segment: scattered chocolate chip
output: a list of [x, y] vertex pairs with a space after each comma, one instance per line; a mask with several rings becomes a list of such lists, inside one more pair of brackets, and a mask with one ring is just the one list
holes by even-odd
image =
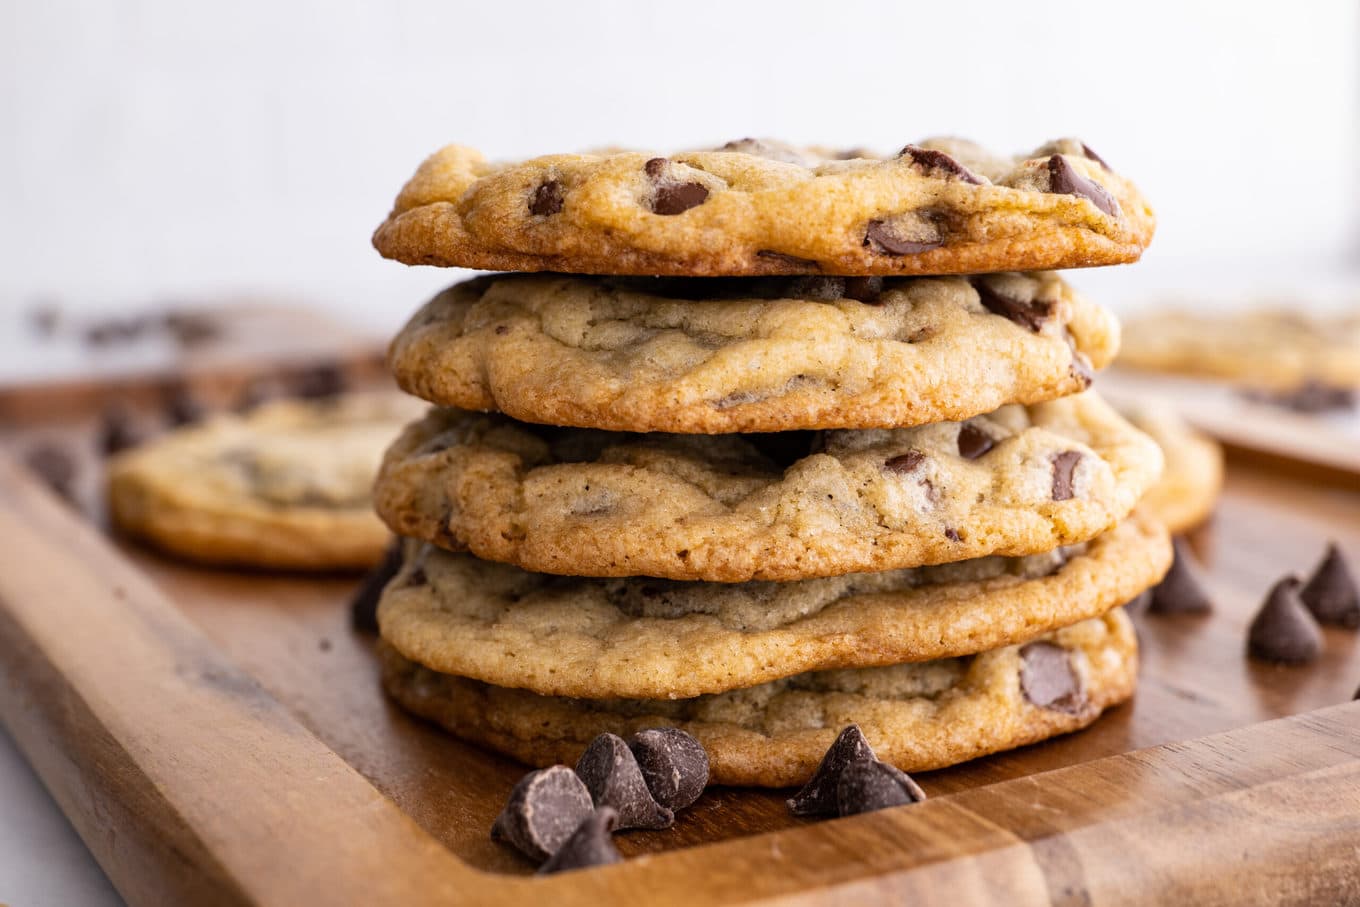
[[1027, 302], [1009, 297], [996, 290], [985, 279], [973, 279], [972, 285], [979, 295], [980, 302], [989, 312], [1006, 318], [1016, 324], [1038, 333], [1052, 313], [1052, 302], [1037, 299]]
[[872, 220], [867, 223], [864, 245], [869, 246], [877, 251], [895, 255], [913, 255], [941, 247], [944, 243], [939, 241], [923, 242], [910, 241], [898, 237], [884, 220]]
[[866, 303], [876, 303], [884, 288], [884, 279], [880, 277], [848, 277], [844, 279], [843, 297]]
[[961, 541], [961, 537], [957, 530], [951, 527], [946, 527], [944, 531], [945, 537], [952, 541], [957, 542]]
[[652, 211], [659, 215], [671, 216], [680, 214], [705, 202], [710, 194], [708, 188], [697, 182], [679, 182], [671, 178], [668, 173], [670, 162], [665, 158], [653, 158], [644, 163], [644, 172], [655, 182], [655, 189], [652, 201]]
[[1354, 388], [1330, 386], [1314, 380], [1310, 380], [1289, 391], [1271, 391], [1256, 389], [1245, 389], [1240, 392], [1243, 397], [1254, 402], [1263, 403], [1303, 413], [1317, 413], [1335, 411], [1346, 411], [1355, 408], [1358, 399]]
[[546, 216], [558, 214], [563, 209], [563, 191], [561, 183], [555, 179], [550, 179], [540, 184], [536, 189], [529, 205], [530, 213], [537, 216]]
[[1322, 634], [1317, 622], [1300, 599], [1298, 593], [1301, 584], [1297, 577], [1287, 576], [1273, 586], [1249, 627], [1248, 642], [1248, 653], [1258, 659], [1288, 664], [1302, 664], [1316, 659], [1321, 652]]
[[1097, 163], [1108, 172], [1113, 172], [1112, 168], [1095, 152], [1085, 143], [1080, 143], [1084, 156]]
[[875, 811], [887, 808], [925, 800], [926, 796], [919, 786], [904, 772], [890, 764], [875, 760], [855, 762], [847, 765], [841, 774], [836, 785], [838, 814], [842, 817]]
[[888, 472], [901, 475], [909, 473], [916, 469], [925, 459], [925, 454], [916, 450], [910, 450], [905, 453], [886, 460], [883, 467]]
[[957, 445], [960, 456], [968, 460], [974, 460], [985, 454], [995, 446], [995, 440], [986, 432], [972, 423], [964, 423], [960, 428], [957, 439]]
[[505, 806], [494, 822], [491, 833], [493, 839], [507, 841], [533, 860], [544, 861], [556, 853], [591, 814], [593, 809], [590, 793], [580, 778], [568, 766], [558, 765], [528, 773], [515, 785]]
[[305, 399], [320, 399], [336, 396], [344, 392], [347, 386], [347, 381], [343, 368], [336, 363], [322, 363], [307, 369], [298, 374], [291, 384], [291, 395]]
[[1299, 593], [1300, 599], [1319, 622], [1337, 625], [1352, 629], [1360, 628], [1360, 588], [1346, 559], [1335, 542], [1329, 542], [1325, 555]]
[[205, 416], [205, 409], [198, 402], [187, 386], [178, 383], [170, 386], [166, 391], [165, 412], [167, 423], [173, 427], [188, 425], [199, 421]]
[[25, 466], [35, 474], [52, 490], [67, 500], [74, 500], [77, 471], [76, 461], [69, 451], [54, 443], [41, 443], [28, 450], [24, 457]]
[[691, 735], [676, 727], [646, 729], [635, 734], [628, 743], [650, 792], [657, 803], [674, 811], [683, 809], [694, 803], [703, 792], [708, 780], [710, 767], [708, 756], [699, 741]]
[[1053, 643], [1042, 641], [1026, 644], [1020, 651], [1021, 661], [1020, 684], [1024, 697], [1036, 707], [1072, 714], [1079, 714], [1086, 705], [1086, 697], [1068, 651]]
[[1173, 540], [1174, 556], [1170, 569], [1161, 582], [1150, 591], [1151, 595], [1148, 612], [1161, 615], [1182, 614], [1206, 614], [1213, 610], [1211, 601], [1204, 590], [1202, 581], [1195, 566], [1188, 544], [1179, 537]]
[[759, 258], [775, 261], [795, 269], [811, 271], [818, 271], [820, 267], [817, 261], [768, 250], [759, 250], [754, 254]]
[[105, 456], [110, 456], [135, 446], [143, 440], [131, 411], [124, 405], [112, 404], [103, 411], [97, 437], [98, 450]]
[[910, 156], [913, 165], [928, 171], [942, 171], [947, 177], [952, 176], [966, 183], [981, 185], [983, 181], [951, 156], [941, 151], [923, 148], [909, 144], [902, 149], [898, 156]]
[[385, 587], [399, 571], [403, 561], [403, 543], [395, 538], [387, 549], [380, 563], [365, 576], [350, 602], [351, 627], [356, 631], [375, 634], [379, 631], [376, 615], [381, 595]]
[[1053, 476], [1051, 497], [1054, 502], [1068, 500], [1074, 497], [1073, 477], [1076, 468], [1083, 456], [1081, 452], [1069, 450], [1052, 455]]
[[1098, 184], [1077, 173], [1061, 154], [1054, 154], [1047, 160], [1050, 179], [1050, 192], [1061, 194], [1070, 194], [1088, 199], [1100, 210], [1107, 215], [1115, 217], [1119, 216], [1119, 207], [1117, 202], [1109, 192]]
[[840, 778], [849, 765], [877, 761], [873, 751], [857, 724], [851, 724], [842, 730], [824, 756], [813, 776], [794, 797], [786, 801], [789, 809], [795, 816], [836, 816], [839, 812], [837, 801]]
[[540, 876], [595, 866], [621, 862], [623, 858], [613, 843], [611, 832], [618, 826], [618, 811], [606, 805], [586, 816], [571, 835], [537, 871]]
[[643, 828], [658, 829], [670, 827], [674, 821], [673, 811], [656, 802], [649, 790], [637, 760], [628, 746], [619, 736], [609, 733], [602, 733], [589, 744], [576, 765], [576, 772], [584, 783], [597, 807], [610, 806], [619, 811], [619, 828]]

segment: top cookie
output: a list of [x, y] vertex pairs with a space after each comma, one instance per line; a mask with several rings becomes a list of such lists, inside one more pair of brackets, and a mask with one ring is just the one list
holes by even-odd
[[475, 149], [449, 145], [426, 160], [401, 192], [390, 215], [373, 236], [382, 255], [407, 263], [497, 270], [701, 276], [790, 274], [927, 275], [1084, 267], [1136, 261], [1151, 239], [1155, 224], [1152, 209], [1136, 189], [1077, 139], [1059, 139], [1020, 157], [998, 157], [963, 139], [929, 139], [886, 159], [798, 148], [772, 141], [742, 139], [717, 150], [684, 152], [665, 157], [639, 152], [552, 155], [514, 164], [490, 164]]

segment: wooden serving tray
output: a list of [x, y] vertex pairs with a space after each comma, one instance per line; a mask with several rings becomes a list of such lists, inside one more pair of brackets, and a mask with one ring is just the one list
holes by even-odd
[[837, 821], [794, 820], [782, 804], [787, 793], [713, 788], [669, 830], [617, 835], [624, 864], [535, 879], [527, 862], [487, 837], [490, 824], [524, 767], [466, 745], [398, 710], [380, 694], [372, 639], [350, 631], [347, 602], [358, 580], [210, 570], [175, 563], [107, 535], [93, 505], [98, 463], [88, 462], [83, 511], [59, 499], [17, 463], [25, 446], [41, 436], [76, 444], [90, 429], [103, 396], [154, 402], [153, 389], [124, 387], [0, 392], [0, 491], [0, 717], [123, 896], [132, 904], [279, 905], [537, 903], [592, 905], [627, 900], [650, 904], [876, 901], [953, 904], [1117, 904], [1360, 903], [1360, 702], [1350, 701], [1360, 678], [1360, 635], [1329, 628], [1324, 658], [1305, 668], [1270, 667], [1244, 657], [1245, 626], [1269, 584], [1285, 572], [1310, 570], [1329, 537], [1360, 553], [1360, 481], [1323, 484], [1232, 461], [1216, 525], [1194, 539], [1209, 554], [1216, 613], [1208, 618], [1143, 618], [1144, 663], [1137, 701], [1113, 710], [1086, 732], [917, 777], [931, 798], [920, 804]]

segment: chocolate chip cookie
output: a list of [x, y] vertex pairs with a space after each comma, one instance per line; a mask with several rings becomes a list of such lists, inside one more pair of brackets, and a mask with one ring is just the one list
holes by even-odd
[[1154, 439], [1162, 449], [1165, 463], [1161, 479], [1146, 493], [1139, 506], [1162, 521], [1173, 534], [1182, 534], [1198, 527], [1209, 519], [1217, 503], [1223, 480], [1223, 451], [1217, 442], [1188, 424], [1172, 410], [1144, 405], [1122, 404], [1117, 408], [1138, 428]]
[[1120, 608], [1026, 643], [963, 657], [881, 667], [806, 673], [743, 689], [685, 700], [593, 699], [547, 697], [435, 672], [406, 659], [390, 646], [383, 646], [384, 684], [391, 695], [408, 710], [440, 724], [462, 738], [536, 765], [572, 764], [596, 734], [607, 731], [623, 736], [644, 728], [674, 725], [696, 737], [709, 755], [712, 782], [727, 785], [792, 786], [809, 780], [840, 728], [857, 723], [880, 759], [908, 772], [939, 768], [1089, 726], [1103, 710], [1132, 696], [1137, 674], [1137, 647], [1131, 623]]
[[623, 431], [705, 433], [784, 431], [792, 429], [896, 427], [970, 418], [1009, 403], [1036, 403], [1083, 390], [1118, 349], [1118, 325], [1111, 314], [1081, 297], [1052, 273], [955, 278], [853, 278], [825, 277], [686, 279], [533, 277], [497, 276], [456, 284], [421, 309], [394, 340], [388, 359], [402, 388], [433, 403], [473, 410], [497, 410], [524, 421]]
[[1161, 450], [1090, 392], [1027, 407], [1014, 405], [962, 422], [943, 422], [909, 429], [778, 433], [766, 435], [634, 435], [528, 425], [500, 416], [437, 409], [407, 428], [387, 453], [374, 490], [375, 508], [395, 533], [541, 572], [605, 577], [639, 575], [707, 581], [788, 580], [925, 565], [992, 555], [1023, 556], [1089, 540], [1124, 518], [1161, 471]]
[[489, 162], [475, 149], [453, 145], [436, 152], [422, 164], [373, 238], [382, 255], [407, 263], [500, 270], [611, 274], [710, 276], [785, 274], [926, 275], [1085, 267], [1135, 261], [1151, 239], [1155, 225], [1152, 209], [1136, 188], [1079, 141], [1064, 138], [1017, 157], [992, 155], [969, 141], [939, 138], [907, 146], [887, 159], [795, 148], [778, 142], [745, 139], [714, 149], [661, 156], [636, 151], [554, 155], [508, 165]]
[[371, 510], [370, 488], [383, 451], [404, 423], [423, 409], [417, 402], [395, 394], [355, 394], [316, 400], [287, 400], [263, 405], [244, 415], [222, 414], [117, 455], [108, 465], [108, 489], [111, 518], [118, 528], [173, 554], [204, 563], [292, 569], [363, 568], [380, 561], [390, 535]]

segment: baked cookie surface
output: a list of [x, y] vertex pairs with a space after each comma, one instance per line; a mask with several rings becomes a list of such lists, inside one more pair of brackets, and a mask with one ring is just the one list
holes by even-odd
[[1154, 439], [1163, 451], [1165, 464], [1161, 478], [1148, 491], [1138, 506], [1164, 524], [1172, 534], [1182, 534], [1204, 524], [1214, 512], [1222, 487], [1224, 466], [1222, 449], [1218, 443], [1186, 422], [1173, 411], [1165, 408], [1121, 403], [1118, 408], [1134, 425]]
[[405, 657], [435, 671], [551, 696], [677, 699], [744, 688], [808, 671], [875, 666], [961, 656], [1027, 641], [1046, 632], [1106, 613], [1158, 582], [1170, 564], [1171, 544], [1161, 524], [1135, 515], [1089, 543], [1025, 558], [993, 557], [929, 567], [781, 583], [713, 584], [630, 578], [606, 580], [541, 575], [408, 541], [406, 565], [386, 589], [378, 614], [383, 638]]
[[173, 554], [205, 563], [291, 569], [343, 569], [368, 567], [380, 560], [391, 536], [371, 511], [371, 484], [384, 450], [405, 422], [423, 409], [417, 402], [393, 393], [356, 393], [318, 400], [289, 400], [267, 403], [243, 415], [226, 413], [175, 431], [117, 456], [109, 464], [107, 480], [111, 519], [118, 528]]
[[865, 279], [835, 277], [654, 279], [495, 276], [460, 283], [440, 294], [414, 316], [390, 346], [389, 362], [401, 388], [434, 403], [471, 410], [497, 410], [522, 421], [622, 431], [708, 433], [781, 431], [791, 429], [896, 427], [970, 418], [1009, 403], [1035, 403], [1077, 392], [1089, 386], [1092, 369], [1107, 366], [1118, 348], [1118, 324], [1110, 313], [1080, 296], [1053, 273], [965, 278]]
[[907, 429], [778, 433], [767, 435], [625, 435], [581, 429], [555, 429], [456, 410], [434, 410], [405, 430], [388, 451], [374, 489], [375, 508], [395, 533], [539, 572], [593, 576], [647, 576], [706, 581], [790, 580], [949, 562], [990, 555], [1023, 556], [1089, 540], [1124, 518], [1161, 471], [1161, 451], [1091, 392], [1027, 407], [1015, 405], [960, 423], [946, 422]]
[[687, 700], [579, 699], [539, 696], [526, 691], [497, 687], [420, 667], [385, 644], [382, 650], [385, 688], [403, 707], [446, 728], [459, 737], [534, 765], [573, 764], [592, 738], [605, 731], [625, 736], [647, 727], [676, 726], [695, 736], [708, 752], [712, 783], [780, 787], [805, 783], [843, 726], [857, 722], [879, 758], [909, 772], [940, 768], [991, 753], [1036, 742], [1090, 725], [1104, 709], [1131, 697], [1137, 680], [1137, 646], [1132, 624], [1120, 608], [1102, 617], [1081, 622], [1036, 641], [967, 657], [881, 667], [801, 674], [747, 689]]
[[384, 256], [408, 263], [513, 271], [698, 276], [793, 274], [920, 275], [1070, 268], [1136, 261], [1150, 240], [1155, 226], [1152, 210], [1137, 190], [1079, 141], [1064, 138], [1017, 157], [996, 156], [965, 140], [935, 139], [908, 146], [892, 158], [844, 157], [769, 141], [745, 139], [716, 150], [683, 152], [666, 157], [637, 152], [554, 155], [511, 164], [490, 163], [474, 149], [453, 144], [430, 156], [401, 191], [390, 214], [374, 235], [374, 245]]

